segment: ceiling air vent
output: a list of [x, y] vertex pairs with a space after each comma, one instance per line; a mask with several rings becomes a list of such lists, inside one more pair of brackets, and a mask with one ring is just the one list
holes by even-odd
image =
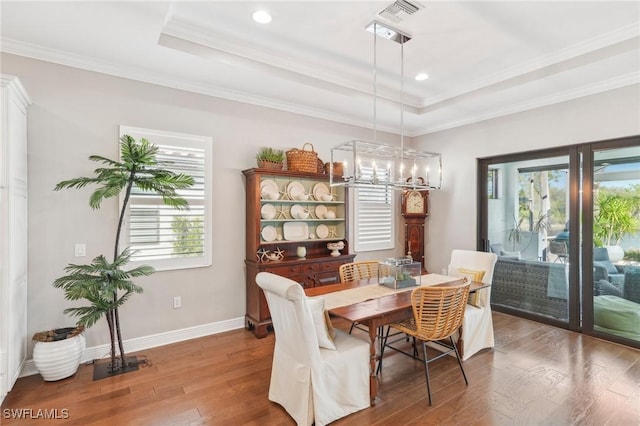
[[379, 16], [387, 19], [395, 23], [399, 23], [401, 22], [424, 7], [424, 6], [417, 2], [410, 2], [406, 0], [398, 0], [393, 3], [378, 13]]

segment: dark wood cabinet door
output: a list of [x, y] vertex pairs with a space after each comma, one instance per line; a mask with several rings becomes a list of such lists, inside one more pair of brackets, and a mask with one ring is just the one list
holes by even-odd
[[410, 252], [414, 261], [420, 262], [423, 272], [426, 272], [425, 265], [425, 217], [421, 218], [405, 218], [405, 254]]

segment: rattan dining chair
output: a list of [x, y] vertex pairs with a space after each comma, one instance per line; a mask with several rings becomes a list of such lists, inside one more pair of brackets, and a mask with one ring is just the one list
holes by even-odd
[[[470, 283], [465, 278], [462, 284], [443, 287], [419, 287], [412, 291], [411, 298], [413, 317], [408, 320], [390, 324], [393, 328], [414, 338], [414, 353], [410, 355], [390, 345], [394, 342], [388, 343], [389, 327], [383, 341], [381, 360], [384, 353], [384, 348], [388, 347], [416, 358], [417, 354], [415, 343], [416, 339], [422, 341], [423, 355], [422, 361], [424, 365], [429, 404], [432, 405], [432, 400], [428, 364], [454, 351], [466, 384], [469, 384], [462, 364], [460, 355], [454, 342], [452, 336], [461, 326], [469, 294]], [[451, 343], [446, 345], [448, 350], [431, 359], [427, 359], [427, 342], [438, 341], [441, 346], [446, 346], [442, 342], [446, 338]]]
[[377, 278], [378, 274], [378, 266], [379, 262], [375, 259], [370, 261], [361, 261], [343, 264], [339, 268], [340, 281], [343, 282], [353, 281], [362, 279], [373, 278]]
[[[346, 282], [378, 277], [378, 272], [379, 262], [376, 260], [371, 260], [369, 261], [361, 261], [343, 264], [339, 268], [339, 276], [341, 282]], [[352, 323], [348, 334], [352, 334], [353, 328], [357, 326], [357, 323]], [[359, 329], [367, 331], [359, 326], [357, 327]]]

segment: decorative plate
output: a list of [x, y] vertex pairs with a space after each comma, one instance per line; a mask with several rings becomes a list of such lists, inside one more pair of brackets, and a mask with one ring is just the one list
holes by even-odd
[[322, 183], [317, 183], [313, 188], [312, 192], [315, 199], [319, 201], [330, 201], [326, 199], [323, 199], [327, 197], [322, 197], [322, 195], [332, 196], [331, 195], [331, 193], [329, 189], [326, 184]]
[[277, 184], [274, 180], [270, 179], [265, 179], [261, 180], [260, 185], [261, 190], [267, 189], [267, 192], [279, 192], [279, 188]]
[[274, 200], [279, 198], [279, 188], [276, 182], [270, 179], [265, 179], [260, 182], [261, 193], [261, 197], [264, 199]]
[[304, 186], [300, 182], [296, 181], [291, 181], [287, 186], [287, 193], [291, 200], [306, 200], [307, 197]]
[[264, 204], [261, 209], [261, 215], [262, 219], [269, 220], [275, 218], [276, 214], [276, 209], [274, 205], [270, 204]]
[[315, 209], [315, 214], [318, 219], [322, 219], [324, 218], [326, 213], [327, 213], [327, 207], [324, 205], [317, 205]]
[[277, 231], [275, 227], [268, 225], [263, 228], [261, 232], [261, 235], [264, 241], [269, 242], [276, 240], [277, 235]]
[[323, 239], [327, 238], [329, 234], [329, 230], [327, 226], [323, 224], [321, 224], [316, 227], [316, 232], [315, 232], [318, 238]]
[[283, 232], [285, 240], [294, 241], [298, 241], [305, 240], [309, 238], [309, 233], [308, 224], [305, 222], [285, 222], [283, 225]]
[[294, 204], [290, 209], [290, 214], [292, 219], [304, 219], [306, 215], [308, 218], [308, 215], [305, 210], [302, 206], [298, 204]]

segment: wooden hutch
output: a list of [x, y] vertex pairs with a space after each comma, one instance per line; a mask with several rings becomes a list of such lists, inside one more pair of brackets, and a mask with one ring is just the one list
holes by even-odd
[[[348, 191], [343, 187], [330, 187], [328, 175], [322, 174], [253, 168], [243, 171], [246, 181], [246, 305], [245, 326], [259, 338], [265, 337], [272, 330], [270, 314], [264, 294], [254, 281], [258, 272], [265, 271], [284, 276], [298, 282], [306, 288], [339, 282], [338, 270], [341, 264], [352, 262], [356, 255], [350, 253], [347, 238], [348, 226]], [[339, 256], [332, 256], [326, 244], [343, 242], [344, 246]]]

